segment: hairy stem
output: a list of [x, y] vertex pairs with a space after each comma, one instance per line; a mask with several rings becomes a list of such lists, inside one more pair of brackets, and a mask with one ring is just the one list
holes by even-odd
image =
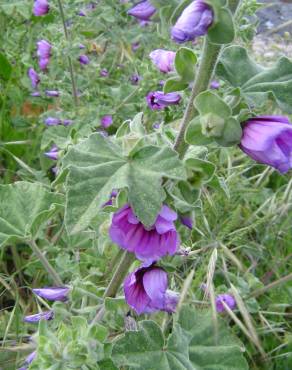
[[221, 50], [222, 46], [213, 44], [209, 42], [207, 37], [205, 37], [203, 51], [199, 66], [196, 75], [195, 81], [192, 89], [190, 98], [182, 120], [178, 134], [175, 141], [174, 148], [179, 154], [182, 159], [187, 151], [188, 145], [184, 139], [185, 132], [189, 124], [192, 119], [196, 114], [194, 103], [195, 98], [202, 92], [206, 90], [208, 87], [212, 77], [214, 69], [216, 65], [219, 54]]
[[29, 240], [28, 243], [34, 253], [42, 264], [45, 269], [48, 273], [52, 279], [55, 285], [56, 284], [58, 286], [63, 286], [62, 280], [61, 279], [58, 274], [55, 270], [51, 265], [45, 256], [41, 251], [34, 240]]
[[[123, 256], [115, 271], [113, 276], [104, 294], [104, 298], [109, 297], [114, 297], [116, 294], [120, 286], [128, 272], [131, 266], [135, 259], [135, 257], [133, 253], [128, 253], [130, 252], [125, 251]], [[103, 318], [105, 311], [103, 306], [98, 312], [92, 322], [92, 325], [97, 322], [101, 320]]]
[[[78, 97], [76, 85], [75, 77], [74, 73], [73, 64], [70, 56], [68, 54], [68, 59], [69, 71], [71, 80], [72, 88], [72, 93], [74, 100], [75, 105], [77, 106], [78, 104]], [[68, 30], [66, 24], [65, 16], [63, 7], [62, 2], [61, 0], [58, 0], [58, 4], [60, 13], [62, 20], [64, 31], [65, 36], [67, 43], [69, 40], [69, 35]]]
[[[224, 46], [213, 44], [209, 41], [207, 36], [205, 36], [203, 50], [202, 55], [196, 75], [192, 90], [191, 95], [180, 126], [178, 134], [175, 141], [174, 148], [178, 153], [181, 159], [183, 158], [188, 148], [188, 144], [185, 142], [184, 138], [186, 130], [190, 122], [196, 114], [194, 103], [195, 98], [202, 92], [208, 89], [211, 80], [217, 63], [220, 52], [223, 47]], [[239, 5], [241, 0], [229, 0], [229, 5], [232, 12], [235, 13]]]

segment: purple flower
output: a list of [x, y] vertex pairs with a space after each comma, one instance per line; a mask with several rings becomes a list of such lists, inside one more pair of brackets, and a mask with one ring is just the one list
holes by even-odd
[[34, 1], [33, 12], [35, 16], [41, 16], [47, 14], [49, 10], [49, 5], [47, 0], [36, 0]]
[[100, 76], [103, 77], [108, 77], [109, 75], [108, 70], [106, 69], [102, 69], [100, 72]]
[[40, 97], [41, 96], [40, 92], [36, 91], [30, 94], [30, 95], [34, 97]]
[[51, 45], [48, 41], [45, 40], [41, 40], [37, 42], [37, 56], [40, 58], [49, 58], [51, 54], [51, 50], [52, 46]]
[[81, 44], [79, 44], [79, 49], [85, 49], [87, 47], [85, 45]]
[[131, 48], [133, 52], [136, 52], [140, 47], [140, 43], [139, 42], [135, 42], [131, 44]]
[[149, 21], [143, 20], [139, 20], [139, 25], [143, 28], [148, 27], [149, 26], [151, 22]]
[[90, 60], [89, 60], [88, 56], [84, 55], [80, 55], [78, 59], [81, 64], [85, 65], [89, 64]]
[[62, 122], [62, 123], [64, 126], [68, 126], [72, 124], [74, 122], [72, 120], [68, 119], [64, 119]]
[[166, 73], [170, 72], [174, 70], [174, 61], [176, 53], [172, 51], [169, 51], [161, 49], [159, 49], [152, 51], [149, 55], [152, 61], [158, 68], [161, 72]]
[[232, 310], [234, 310], [236, 307], [236, 302], [233, 296], [229, 294], [221, 294], [217, 296], [215, 301], [216, 305], [216, 308], [217, 312], [221, 313], [225, 311], [225, 308], [222, 302], [222, 301]]
[[137, 74], [136, 73], [134, 74], [130, 77], [131, 84], [133, 85], [137, 85], [142, 78]]
[[37, 352], [35, 351], [33, 352], [29, 355], [27, 356], [26, 361], [25, 359], [26, 364], [31, 364], [34, 359], [35, 359]]
[[44, 155], [50, 159], [55, 160], [57, 160], [59, 155], [58, 148], [56, 145], [53, 145], [50, 150], [49, 152], [45, 152]]
[[38, 74], [33, 68], [29, 68], [28, 71], [28, 76], [30, 79], [31, 80], [31, 84], [34, 89], [37, 88], [38, 85], [40, 81], [40, 79]]
[[111, 126], [113, 122], [113, 119], [111, 115], [106, 115], [102, 117], [101, 120], [101, 124], [105, 129]]
[[118, 190], [113, 190], [110, 195], [110, 199], [105, 203], [104, 202], [103, 207], [107, 206], [111, 206], [113, 203], [113, 199], [117, 197], [118, 193]]
[[167, 273], [161, 268], [153, 265], [146, 267], [142, 266], [127, 276], [124, 282], [124, 290], [126, 302], [139, 314], [146, 313], [151, 313], [160, 310], [174, 313], [178, 299], [178, 296], [175, 292], [167, 291], [168, 282]]
[[193, 41], [196, 37], [201, 36], [206, 34], [213, 21], [213, 12], [211, 7], [202, 0], [195, 0], [188, 6], [184, 10], [181, 15], [178, 19], [174, 27], [172, 27], [171, 32], [172, 39], [178, 43], [183, 43], [189, 41]]
[[157, 122], [153, 124], [152, 127], [154, 129], [159, 129], [161, 124], [162, 123]]
[[156, 12], [156, 8], [153, 6], [149, 0], [144, 0], [134, 5], [129, 11], [128, 9], [128, 14], [137, 18], [140, 20], [142, 20], [146, 21], [150, 19], [152, 15]]
[[49, 117], [45, 119], [44, 123], [48, 126], [55, 126], [61, 124], [61, 120], [59, 118]]
[[211, 80], [210, 87], [212, 89], [219, 89], [220, 88], [220, 84], [217, 80], [213, 80], [212, 82]]
[[46, 96], [51, 97], [59, 97], [60, 93], [58, 91], [54, 90], [46, 90], [45, 92]]
[[153, 110], [160, 110], [170, 105], [176, 105], [180, 103], [181, 97], [180, 95], [174, 92], [169, 93], [165, 94], [161, 91], [157, 91], [153, 92], [150, 92], [146, 97], [147, 102], [149, 107]]
[[44, 312], [32, 315], [26, 316], [24, 317], [24, 321], [30, 323], [34, 323], [38, 322], [43, 319], [44, 320], [48, 320], [46, 321], [52, 320], [54, 316], [54, 312], [52, 311], [46, 311]]
[[46, 70], [48, 65], [50, 61], [50, 58], [39, 58], [39, 68], [42, 70]]
[[77, 14], [77, 15], [82, 16], [86, 16], [86, 13], [82, 10], [80, 10]]
[[109, 230], [109, 235], [113, 242], [114, 242], [122, 248], [134, 253], [139, 260], [150, 262], [156, 261], [167, 254], [171, 255], [175, 254], [180, 243], [179, 235], [176, 230], [174, 222], [177, 218], [177, 214], [167, 206], [163, 205], [153, 226], [146, 228], [138, 219], [134, 214], [129, 204], [126, 204], [118, 211], [113, 215], [112, 223]]
[[37, 42], [37, 55], [39, 59], [39, 66], [41, 70], [45, 70], [50, 62], [51, 50], [52, 47], [50, 43], [45, 40], [41, 40]]
[[35, 294], [45, 299], [52, 301], [65, 301], [67, 300], [67, 296], [69, 292], [70, 289], [66, 287], [46, 287], [48, 288], [32, 289], [32, 290]]
[[283, 116], [259, 116], [250, 119], [244, 123], [243, 130], [243, 135], [239, 147], [249, 156], [253, 159], [261, 163], [266, 164], [275, 168], [281, 173], [285, 173], [292, 168], [292, 126], [288, 118]]
[[193, 228], [193, 220], [191, 216], [187, 215], [180, 215], [179, 220], [180, 218], [181, 223], [188, 228], [192, 230]]

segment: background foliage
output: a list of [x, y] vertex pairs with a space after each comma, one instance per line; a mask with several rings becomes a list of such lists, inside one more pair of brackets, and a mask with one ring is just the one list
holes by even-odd
[[[43, 17], [33, 17], [31, 0], [0, 0], [0, 108], [0, 242], [2, 246], [0, 253], [0, 369], [11, 370], [20, 367], [25, 357], [38, 341], [38, 361], [31, 365], [30, 369], [173, 369], [249, 369], [288, 370], [292, 367], [291, 307], [292, 283], [279, 284], [280, 279], [291, 272], [291, 231], [292, 179], [249, 160], [239, 149], [213, 146], [209, 151], [196, 147], [188, 160], [194, 174], [192, 197], [187, 202], [179, 189], [166, 185], [166, 192], [159, 186], [162, 178], [185, 181], [187, 173], [169, 146], [173, 139], [190, 92], [184, 89], [182, 105], [157, 112], [150, 111], [144, 98], [149, 91], [161, 90], [160, 81], [167, 79], [151, 63], [148, 56], [151, 51], [158, 48], [178, 50], [169, 38], [169, 27], [178, 11], [179, 1], [154, 1], [160, 10], [153, 23], [144, 28], [126, 14], [129, 4], [111, 0], [100, 0], [94, 9], [88, 9], [89, 2], [78, 0], [64, 1], [67, 24], [70, 34], [70, 43], [65, 40], [56, 0], [51, 2], [51, 12]], [[126, 202], [129, 195], [139, 217], [147, 224], [151, 224], [164, 198], [172, 202], [180, 212], [195, 211], [195, 227], [191, 232], [183, 226], [179, 226], [184, 248], [190, 248], [187, 255], [163, 259], [162, 266], [171, 273], [170, 288], [179, 291], [188, 288], [185, 304], [174, 317], [160, 313], [147, 317], [126, 316], [129, 310], [120, 294], [115, 298], [107, 298], [105, 320], [93, 326], [89, 324], [102, 302], [102, 296], [111, 276], [118, 250], [108, 239], [109, 214]], [[226, 49], [217, 70], [217, 78], [221, 78], [221, 87], [218, 92], [223, 101], [226, 91], [248, 99], [243, 108], [248, 110], [250, 102], [256, 103], [256, 109], [267, 114], [280, 113], [275, 102], [291, 114], [291, 62], [282, 57], [277, 75], [273, 65], [266, 69], [249, 60], [242, 47], [250, 48], [254, 29], [247, 20], [258, 9], [255, 0], [245, 0], [237, 19], [236, 47]], [[23, 316], [37, 311], [46, 304], [32, 295], [31, 288], [53, 284], [29, 246], [33, 238], [65, 282], [72, 287], [68, 303], [54, 303], [55, 319], [51, 322], [42, 322], [38, 326], [22, 323]], [[228, 314], [215, 318], [211, 316], [210, 303], [205, 298], [202, 283], [214, 282], [216, 294], [230, 290], [243, 298], [244, 303], [236, 313], [237, 321]], [[27, 70], [31, 65], [37, 69], [36, 42], [44, 38], [54, 45], [48, 73], [41, 73], [40, 97], [33, 97]], [[58, 177], [51, 169], [56, 165], [43, 155], [53, 144], [57, 145], [64, 160]], [[72, 98], [67, 55], [72, 58], [76, 79], [79, 103], [76, 108]], [[100, 119], [105, 114], [113, 115], [114, 124], [107, 131], [117, 139], [106, 139], [96, 132], [101, 130]], [[74, 120], [71, 126], [46, 127], [43, 120], [50, 116]], [[125, 187], [112, 206], [97, 212], [106, 201], [112, 189]], [[80, 53], [89, 55], [90, 64], [84, 67], [77, 61]], [[45, 98], [44, 90], [59, 90], [60, 98]], [[199, 57], [203, 47], [199, 40], [193, 47]], [[142, 77], [136, 86], [130, 82], [134, 73]], [[107, 68], [109, 77], [100, 77], [100, 70]], [[244, 58], [249, 65], [248, 69], [239, 67]], [[261, 84], [268, 88], [264, 95], [258, 89]], [[85, 10], [86, 17], [78, 16], [79, 10]], [[131, 325], [138, 331], [124, 331]], [[80, 43], [85, 45], [85, 50], [79, 50]]]

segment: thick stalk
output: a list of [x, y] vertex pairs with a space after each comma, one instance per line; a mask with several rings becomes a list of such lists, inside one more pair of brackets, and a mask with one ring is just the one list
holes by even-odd
[[[114, 297], [118, 291], [119, 288], [127, 274], [131, 266], [135, 259], [134, 253], [130, 253], [126, 251], [123, 256], [116, 270], [115, 271], [113, 276], [104, 294], [104, 298], [109, 297]], [[93, 320], [92, 325], [99, 321], [103, 318], [105, 312], [104, 307], [101, 307], [97, 314]]]
[[126, 251], [123, 256], [106, 290], [104, 294], [104, 298], [107, 297], [114, 297], [116, 294], [120, 286], [128, 272], [128, 271], [135, 259], [134, 253], [130, 253]]
[[[184, 138], [186, 130], [190, 122], [196, 114], [194, 103], [195, 98], [202, 92], [208, 89], [211, 80], [217, 63], [220, 52], [223, 46], [217, 45], [210, 43], [207, 36], [205, 37], [202, 55], [196, 75], [191, 94], [187, 107], [184, 114], [174, 146], [174, 150], [176, 150], [181, 158], [183, 158], [188, 148], [188, 144], [185, 142]], [[230, 10], [234, 13], [236, 12], [241, 1], [242, 0], [229, 0], [229, 4]]]
[[183, 158], [185, 154], [188, 147], [188, 144], [185, 142], [184, 137], [186, 130], [190, 122], [195, 115], [196, 111], [195, 112], [194, 102], [195, 98], [202, 92], [208, 89], [219, 54], [221, 50], [221, 46], [219, 45], [212, 44], [209, 42], [207, 37], [205, 37], [203, 50], [202, 55], [193, 86], [190, 98], [182, 120], [180, 128], [174, 145], [174, 149], [178, 152], [181, 158]]
[[61, 279], [58, 274], [38, 247], [35, 241], [33, 240], [29, 241], [28, 242], [28, 243], [34, 253], [42, 264], [45, 269], [48, 273], [54, 282], [57, 286], [63, 286], [62, 280]]
[[[72, 93], [76, 107], [78, 104], [78, 97], [76, 85], [75, 77], [74, 73], [73, 64], [70, 56], [68, 54], [68, 59], [69, 71], [71, 80], [72, 88]], [[61, 0], [58, 0], [58, 4], [60, 13], [62, 20], [64, 31], [65, 36], [67, 43], [69, 40], [69, 35], [68, 30], [66, 24], [65, 16], [63, 7], [62, 2]]]

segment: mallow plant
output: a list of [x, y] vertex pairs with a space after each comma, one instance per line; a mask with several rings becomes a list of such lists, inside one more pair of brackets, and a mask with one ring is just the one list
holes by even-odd
[[[235, 274], [227, 274], [226, 262], [222, 257], [223, 282], [217, 283], [215, 276], [222, 250], [238, 269], [238, 274], [242, 272], [237, 256], [218, 240], [213, 240], [211, 250], [197, 250], [193, 243], [205, 240], [196, 227], [196, 215], [202, 207], [204, 193], [224, 190], [224, 179], [216, 174], [216, 154], [233, 150], [248, 160], [249, 166], [272, 169], [286, 177], [292, 166], [292, 125], [288, 116], [292, 111], [292, 61], [282, 56], [271, 68], [260, 65], [253, 60], [239, 39], [243, 0], [208, 0], [180, 1], [144, 0], [137, 3], [129, 1], [72, 2], [72, 6], [61, 1], [34, 0], [30, 5], [32, 19], [37, 25], [42, 24], [42, 34], [37, 38], [25, 76], [31, 99], [48, 99], [48, 111], [41, 115], [42, 134], [40, 159], [42, 166], [39, 171], [33, 170], [18, 158], [18, 162], [27, 175], [21, 181], [0, 185], [0, 246], [23, 245], [36, 257], [45, 277], [28, 287], [33, 304], [23, 309], [23, 320], [29, 333], [24, 350], [29, 357], [19, 356], [18, 362], [20, 369], [129, 369], [162, 370], [203, 369], [242, 370], [251, 367], [251, 353], [258, 352], [261, 365], [268, 359], [259, 334], [254, 328], [251, 307], [257, 305], [253, 289], [239, 284]], [[122, 56], [129, 55], [129, 60], [135, 58], [145, 34], [150, 33], [152, 50], [139, 62], [144, 68], [132, 71], [119, 87], [112, 84], [123, 77], [123, 62], [111, 61], [111, 48], [107, 62], [107, 41], [98, 49], [97, 41], [109, 33], [122, 33], [124, 29], [131, 41], [130, 49], [123, 47], [123, 34], [119, 40]], [[60, 250], [67, 252], [67, 268], [62, 268]], [[94, 28], [85, 29], [86, 22], [100, 26], [96, 35]], [[51, 37], [58, 21], [58, 39]], [[199, 260], [193, 259], [202, 251], [206, 254]], [[64, 80], [59, 65], [63, 68]], [[9, 58], [4, 61], [10, 66]]]

